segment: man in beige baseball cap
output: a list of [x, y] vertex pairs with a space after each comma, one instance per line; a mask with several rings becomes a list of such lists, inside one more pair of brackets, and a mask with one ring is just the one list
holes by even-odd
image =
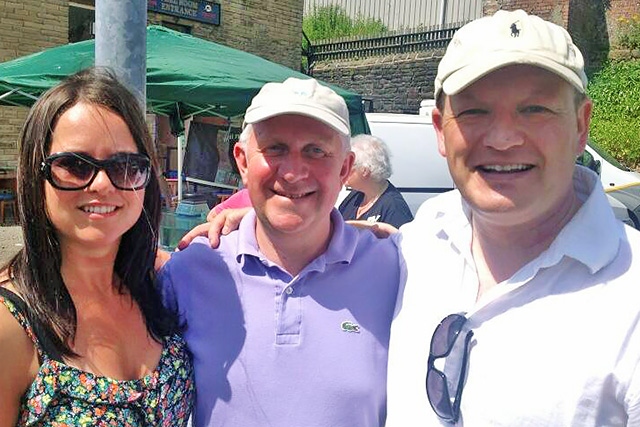
[[574, 164], [587, 141], [592, 104], [585, 93], [587, 84], [582, 55], [564, 28], [521, 11], [501, 11], [467, 24], [456, 33], [439, 65], [435, 86], [437, 106], [432, 115], [440, 152], [446, 158], [457, 189], [426, 201], [412, 222], [401, 227], [403, 255], [407, 264], [408, 278], [400, 312], [392, 326], [389, 359], [387, 427], [436, 425], [499, 426], [640, 426], [640, 285], [640, 233], [615, 219], [596, 173]]
[[494, 15], [478, 19], [464, 26], [456, 33], [439, 65], [435, 83], [434, 98], [438, 98], [441, 91], [449, 95], [455, 95], [477, 80], [494, 71], [510, 65], [520, 64], [538, 67], [554, 73], [574, 86], [579, 92], [584, 93], [587, 85], [587, 78], [585, 74], [583, 56], [565, 29], [534, 15], [529, 15], [521, 9], [512, 12], [499, 11]]
[[282, 83], [267, 83], [252, 101], [246, 113], [244, 129], [233, 152], [253, 207], [240, 224], [238, 230], [220, 238], [220, 246], [213, 250], [206, 238], [197, 238], [190, 246], [171, 257], [160, 274], [164, 294], [169, 296], [167, 303], [183, 315], [187, 326], [184, 336], [194, 356], [197, 397], [194, 426], [263, 427], [317, 426], [382, 427], [385, 421], [387, 356], [389, 335], [400, 283], [404, 276], [395, 239], [377, 240], [373, 234], [347, 226], [334, 205], [341, 187], [351, 171], [355, 155], [349, 150], [349, 118], [345, 101], [329, 88], [312, 79], [290, 78]]

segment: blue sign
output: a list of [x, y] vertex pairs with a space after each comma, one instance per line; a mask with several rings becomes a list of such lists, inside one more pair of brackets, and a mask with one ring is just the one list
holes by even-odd
[[156, 11], [160, 13], [176, 16], [202, 22], [209, 23], [215, 25], [220, 25], [220, 15], [221, 9], [219, 3], [214, 3], [209, 1], [193, 0], [148, 0], [148, 10]]

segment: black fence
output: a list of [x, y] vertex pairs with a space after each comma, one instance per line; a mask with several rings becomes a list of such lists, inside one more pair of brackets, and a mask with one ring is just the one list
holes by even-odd
[[415, 52], [446, 47], [455, 32], [463, 23], [457, 23], [443, 28], [399, 34], [394, 34], [363, 38], [362, 37], [324, 42], [312, 42], [307, 51], [308, 62], [311, 68], [316, 61], [343, 60], [401, 53]]

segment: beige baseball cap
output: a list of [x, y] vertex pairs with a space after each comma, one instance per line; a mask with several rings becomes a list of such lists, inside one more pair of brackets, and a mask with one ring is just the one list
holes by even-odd
[[554, 73], [567, 81], [582, 93], [586, 91], [587, 81], [582, 54], [574, 44], [568, 32], [562, 27], [520, 10], [512, 11], [501, 10], [493, 15], [477, 19], [465, 25], [456, 32], [439, 64], [434, 86], [434, 98], [437, 99], [441, 90], [448, 95], [457, 94], [479, 79], [496, 70], [510, 65], [521, 64], [536, 66]]
[[281, 83], [267, 83], [253, 99], [245, 114], [244, 120], [246, 124], [256, 123], [279, 115], [294, 114], [306, 116], [317, 120], [331, 127], [344, 136], [350, 136], [349, 112], [344, 99], [333, 90], [319, 83], [314, 79], [300, 79], [291, 77]]

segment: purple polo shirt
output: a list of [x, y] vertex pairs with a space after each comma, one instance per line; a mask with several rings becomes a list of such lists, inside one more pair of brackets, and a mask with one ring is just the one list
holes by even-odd
[[184, 251], [174, 254], [159, 274], [166, 305], [177, 310], [186, 325], [184, 336], [194, 357], [197, 397], [194, 426], [285, 426], [362, 427], [383, 426], [386, 416], [386, 375], [390, 326], [394, 313], [399, 285], [405, 276], [395, 239], [378, 239], [370, 232], [347, 226], [335, 208], [331, 214], [333, 234], [327, 251], [309, 264], [298, 276], [293, 277], [263, 256], [258, 249], [255, 234], [256, 215], [253, 211], [244, 218], [238, 230], [222, 238], [219, 250], [210, 249], [207, 239], [198, 239]]

